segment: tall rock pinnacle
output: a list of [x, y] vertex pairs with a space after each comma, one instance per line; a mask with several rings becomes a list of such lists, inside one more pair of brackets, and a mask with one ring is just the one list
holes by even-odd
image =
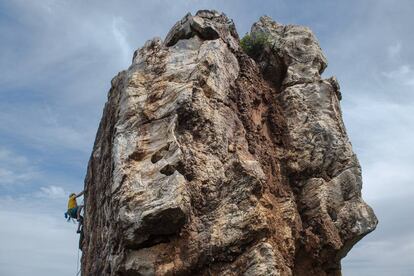
[[250, 36], [252, 40], [265, 38], [260, 50], [249, 56], [243, 51], [233, 22], [220, 12], [202, 10], [194, 16], [188, 14], [173, 26], [164, 41], [157, 38], [147, 41], [143, 47], [135, 52], [132, 65], [113, 79], [97, 135], [86, 178], [85, 214], [82, 271], [85, 275], [341, 275], [340, 261], [357, 241], [376, 228], [377, 220], [372, 210], [361, 198], [361, 170], [346, 133], [341, 114], [339, 85], [335, 78], [322, 79], [320, 75], [328, 64], [314, 35], [307, 27], [278, 24], [267, 16], [252, 25]]

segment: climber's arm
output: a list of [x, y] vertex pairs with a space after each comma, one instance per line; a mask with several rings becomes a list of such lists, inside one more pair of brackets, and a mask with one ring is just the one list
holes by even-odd
[[79, 197], [83, 195], [85, 191], [84, 189], [83, 191], [76, 195], [76, 197]]

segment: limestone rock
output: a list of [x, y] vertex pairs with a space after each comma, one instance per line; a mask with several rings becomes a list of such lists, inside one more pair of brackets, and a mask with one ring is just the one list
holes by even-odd
[[335, 77], [324, 81], [320, 76], [327, 63], [315, 37], [309, 29], [299, 26], [283, 26], [264, 16], [253, 25], [251, 35], [265, 34], [271, 43], [253, 60], [242, 51], [233, 22], [220, 12], [203, 10], [194, 15], [188, 14], [174, 25], [164, 41], [158, 38], [147, 41], [143, 47], [135, 52], [132, 65], [113, 79], [89, 164], [86, 180], [84, 237], [82, 263], [82, 275], [310, 275], [340, 275], [340, 261], [358, 240], [375, 229], [377, 221], [372, 210], [361, 198], [362, 181], [360, 167], [347, 136], [341, 116], [339, 85]]

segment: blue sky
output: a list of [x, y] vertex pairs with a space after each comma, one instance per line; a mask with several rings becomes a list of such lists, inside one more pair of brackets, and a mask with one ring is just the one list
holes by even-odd
[[189, 11], [193, 13], [200, 9], [213, 8], [224, 12], [235, 21], [239, 34], [243, 35], [261, 15], [268, 15], [280, 23], [307, 25], [314, 31], [330, 63], [324, 77], [337, 76], [343, 93], [342, 109], [349, 136], [362, 165], [364, 182], [363, 196], [376, 212], [380, 222], [377, 230], [362, 240], [343, 261], [344, 275], [414, 275], [414, 184], [414, 146], [414, 103], [414, 45], [413, 26], [414, 2], [409, 0], [391, 1], [380, 0], [342, 1], [124, 1], [44, 0], [40, 1], [0, 0], [0, 203], [2, 207], [0, 211], [0, 275], [76, 275], [77, 255], [77, 238], [74, 224], [66, 223], [63, 217], [68, 192], [82, 190], [87, 164], [112, 77], [130, 65], [133, 51], [143, 45], [146, 40], [156, 36], [164, 37], [172, 25]]

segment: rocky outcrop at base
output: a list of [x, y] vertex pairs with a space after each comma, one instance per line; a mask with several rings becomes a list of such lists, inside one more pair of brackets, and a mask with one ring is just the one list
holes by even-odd
[[315, 37], [307, 27], [279, 24], [264, 16], [252, 26], [250, 37], [265, 37], [266, 41], [252, 59], [242, 51], [234, 23], [224, 15], [214, 11], [200, 11], [193, 17], [190, 13], [174, 25], [164, 41], [157, 38], [147, 41], [143, 47], [135, 52], [132, 65], [113, 79], [97, 135], [86, 178], [85, 212], [82, 275], [340, 275], [340, 261], [357, 241], [376, 228], [377, 220], [372, 210], [361, 198], [361, 170], [346, 133], [341, 114], [339, 85], [335, 78], [322, 79], [321, 74], [328, 64]]

